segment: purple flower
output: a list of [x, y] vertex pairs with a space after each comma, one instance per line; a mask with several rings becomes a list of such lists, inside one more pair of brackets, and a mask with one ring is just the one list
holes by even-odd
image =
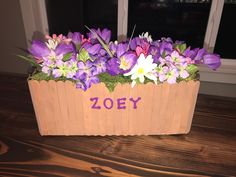
[[119, 58], [127, 51], [128, 44], [126, 43], [121, 43], [117, 45], [116, 55], [118, 59]]
[[164, 55], [166, 56], [167, 55], [171, 53], [172, 53], [173, 49], [173, 47], [172, 43], [164, 41], [163, 40], [160, 44], [160, 52], [161, 56]]
[[177, 69], [176, 68], [172, 68], [167, 74], [167, 81], [169, 84], [173, 84], [176, 83], [177, 78], [179, 75], [179, 73]]
[[117, 58], [112, 58], [110, 59], [109, 59], [106, 65], [107, 71], [110, 75], [114, 76], [119, 74], [121, 73], [121, 69], [118, 67], [120, 66], [119, 59]]
[[191, 51], [189, 46], [185, 51], [184, 53], [184, 57], [185, 56], [192, 59], [192, 61], [193, 59], [195, 63], [200, 63], [200, 62], [203, 58], [204, 55], [208, 53], [206, 51], [203, 47], [202, 49], [196, 48], [192, 50]]
[[123, 70], [122, 74], [123, 73], [125, 73], [130, 71], [136, 63], [137, 61], [137, 56], [132, 52], [127, 52], [125, 53], [120, 57], [118, 63], [119, 61], [119, 68]]
[[[165, 42], [167, 42], [173, 44], [173, 40], [169, 37], [165, 38], [166, 37], [162, 37], [161, 40]], [[177, 42], [178, 44], [178, 41]]]
[[101, 50], [100, 50], [98, 55], [103, 56], [104, 56], [108, 53], [107, 52], [105, 49], [101, 48]]
[[74, 77], [78, 69], [77, 64], [77, 62], [72, 61], [72, 60], [64, 62], [61, 60], [57, 62], [56, 63], [56, 69], [55, 67], [52, 71], [53, 76], [56, 78], [60, 77], [62, 76], [70, 79]]
[[196, 55], [193, 60], [198, 63], [202, 60], [204, 55], [207, 53], [205, 49], [203, 48], [199, 50], [198, 50]]
[[136, 63], [137, 59], [137, 57], [134, 53], [130, 51], [131, 52], [127, 52], [120, 56], [120, 58], [112, 58], [109, 60], [108, 61], [106, 65], [107, 71], [110, 75], [114, 76], [115, 75], [121, 74], [129, 72]]
[[95, 76], [89, 76], [85, 74], [84, 73], [82, 78], [78, 83], [77, 81], [76, 88], [80, 88], [85, 91], [93, 85], [91, 84], [96, 84], [100, 82], [99, 78]]
[[192, 59], [193, 60], [196, 55], [197, 51], [198, 53], [199, 48], [196, 48], [192, 50], [191, 51], [191, 47], [189, 47], [184, 51], [183, 55]]
[[75, 52], [74, 54], [73, 52], [70, 58], [70, 59], [72, 62], [76, 62], [77, 60], [77, 53]]
[[52, 69], [46, 65], [42, 65], [42, 72], [47, 74], [48, 76], [52, 73], [51, 72]]
[[131, 50], [135, 50], [137, 46], [140, 46], [141, 44], [141, 39], [138, 37], [136, 37], [132, 39], [131, 38], [130, 45]]
[[50, 51], [45, 43], [41, 41], [35, 40], [34, 40], [31, 45], [31, 48], [28, 49], [32, 56], [33, 55], [36, 59], [40, 59], [49, 55], [50, 53]]
[[[96, 34], [105, 42], [107, 44], [109, 43], [111, 36], [111, 31], [105, 28], [106, 29], [100, 30], [100, 28], [96, 29], [98, 30], [92, 29], [91, 28], [92, 32], [88, 33], [87, 35], [91, 40], [92, 43], [98, 43], [98, 42]], [[95, 34], [93, 33], [97, 33]]]
[[68, 38], [72, 39], [72, 42], [77, 45], [82, 43], [82, 35], [78, 32], [73, 32], [75, 33], [69, 32], [67, 36]]
[[112, 75], [117, 75], [123, 73], [129, 72], [129, 71], [135, 64], [137, 60], [137, 57], [135, 53], [131, 51], [129, 51], [127, 52], [128, 45], [129, 44], [124, 42], [117, 45], [113, 43], [110, 47], [113, 51], [111, 52], [117, 57], [114, 57], [108, 61], [107, 66], [106, 65], [108, 73]]
[[76, 51], [75, 50], [74, 46], [70, 43], [71, 44], [69, 44], [62, 43], [58, 45], [55, 50], [56, 55], [57, 55], [64, 54], [62, 55], [72, 52]]
[[207, 54], [203, 56], [203, 63], [207, 65], [209, 65], [207, 66], [212, 69], [216, 69], [221, 66], [220, 56], [216, 54]]
[[100, 80], [99, 79], [97, 76], [89, 76], [91, 77], [86, 77], [86, 79], [84, 81], [84, 85], [85, 85], [87, 89], [91, 87], [92, 84], [96, 84], [99, 83]]
[[102, 73], [106, 71], [106, 63], [107, 59], [102, 57], [100, 58], [95, 60], [93, 64], [95, 67], [94, 75], [96, 75]]
[[167, 75], [165, 75], [169, 72], [169, 68], [167, 66], [161, 67], [163, 66], [159, 66], [157, 69], [157, 71], [160, 83], [161, 82], [163, 82], [167, 79]]
[[58, 78], [62, 76], [62, 71], [61, 73], [59, 69], [55, 69], [52, 71], [52, 75], [56, 78]]
[[188, 77], [189, 75], [189, 73], [185, 70], [180, 70], [179, 74], [181, 78], [185, 78], [184, 79]]
[[150, 46], [148, 51], [148, 55], [152, 55], [153, 59], [154, 59], [154, 63], [157, 63], [159, 61], [160, 55], [160, 51], [158, 47], [154, 46]]
[[87, 43], [84, 43], [82, 47], [89, 53], [91, 57], [95, 55], [99, 54], [100, 51], [102, 47], [100, 44], [94, 44], [94, 45], [90, 43], [86, 42]]
[[117, 41], [115, 42], [110, 42], [109, 45], [109, 49], [113, 55], [116, 53], [117, 49], [118, 46]]
[[85, 74], [88, 76], [92, 76], [94, 71], [95, 71], [95, 67], [94, 67], [92, 62], [89, 60], [87, 60], [86, 63], [82, 62], [82, 61], [77, 63], [78, 70], [77, 70], [75, 78], [78, 79], [80, 79], [84, 77], [84, 73]]
[[84, 91], [88, 90], [87, 89], [84, 84], [85, 83], [83, 83], [79, 81], [76, 83], [76, 88], [79, 88], [83, 90]]

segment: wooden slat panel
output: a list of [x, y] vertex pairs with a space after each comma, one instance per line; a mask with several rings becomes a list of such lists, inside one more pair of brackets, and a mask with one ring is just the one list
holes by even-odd
[[[30, 89], [32, 94], [32, 98], [34, 103], [37, 117], [42, 135], [138, 135], [161, 134], [170, 134], [187, 133], [190, 128], [199, 86], [199, 82], [190, 81], [189, 83], [183, 82], [171, 85], [166, 83], [158, 85], [150, 83], [143, 85], [138, 85], [133, 88], [128, 84], [122, 85], [118, 84], [114, 92], [109, 92], [104, 84], [93, 85], [90, 89], [85, 92], [76, 88], [72, 82], [53, 81], [45, 82], [29, 81]], [[117, 109], [118, 104], [117, 100], [121, 98], [126, 98], [125, 103], [126, 109]], [[90, 99], [95, 97], [99, 98], [97, 105], [102, 109], [91, 109], [92, 103]], [[139, 97], [142, 99], [137, 102], [137, 109], [134, 109], [134, 102], [129, 99], [137, 100]], [[113, 104], [112, 109], [106, 109], [104, 103], [109, 107]]]

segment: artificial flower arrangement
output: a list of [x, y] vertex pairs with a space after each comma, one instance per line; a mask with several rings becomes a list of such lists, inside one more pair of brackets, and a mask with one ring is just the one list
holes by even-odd
[[29, 55], [26, 57], [20, 56], [31, 62], [35, 69], [34, 73], [30, 77], [30, 79], [37, 80], [69, 80], [75, 83], [77, 88], [85, 91], [95, 84], [102, 82], [106, 85], [109, 90], [113, 91], [115, 87], [118, 83], [130, 83], [133, 88], [137, 84], [141, 84], [151, 82], [158, 84], [165, 82], [172, 84], [182, 81], [197, 80], [199, 79], [198, 69], [197, 64], [204, 64], [213, 69], [217, 69], [221, 64], [219, 55], [209, 53], [204, 49], [188, 47], [184, 41], [174, 41], [170, 38], [162, 38], [159, 40], [153, 40], [151, 36], [147, 33], [143, 33], [137, 37], [131, 38], [120, 42], [114, 41], [110, 41], [111, 35], [111, 31], [107, 29], [91, 29], [86, 37], [78, 32], [69, 32], [67, 36], [53, 34], [52, 37], [46, 35], [46, 41], [37, 40], [33, 40], [29, 50]]
[[41, 135], [149, 135], [172, 134], [187, 134], [190, 130], [191, 124], [200, 83], [199, 81], [198, 64], [204, 64], [213, 69], [217, 69], [221, 63], [219, 55], [209, 53], [204, 49], [197, 48], [193, 49], [189, 47], [182, 41], [177, 41], [173, 42], [171, 38], [163, 38], [154, 41], [148, 33], [144, 33], [136, 37], [119, 42], [115, 41], [110, 41], [111, 33], [108, 29], [90, 29], [86, 37], [78, 32], [70, 32], [67, 36], [59, 35], [46, 36], [46, 41], [34, 40], [28, 50], [30, 54], [26, 57], [22, 56], [19, 57], [31, 62], [34, 67], [34, 71], [29, 77], [28, 82], [38, 124]]

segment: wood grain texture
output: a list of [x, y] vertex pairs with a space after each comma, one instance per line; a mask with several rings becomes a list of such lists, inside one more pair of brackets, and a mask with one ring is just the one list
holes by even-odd
[[189, 134], [185, 135], [180, 135], [138, 136], [72, 136], [68, 137], [62, 136], [40, 136], [27, 83], [25, 78], [0, 74], [0, 175], [5, 177], [9, 176], [14, 177], [21, 176], [50, 176], [76, 176], [80, 177], [93, 176], [145, 176], [149, 177], [184, 176], [236, 176], [236, 99], [232, 98], [220, 97], [204, 95], [199, 95], [197, 101], [191, 130]]
[[[170, 134], [181, 134], [188, 133], [190, 129], [199, 87], [199, 81], [181, 82], [178, 84], [168, 84], [166, 83], [157, 85], [150, 83], [143, 85], [138, 85], [133, 88], [129, 84], [117, 85], [114, 92], [109, 92], [103, 83], [94, 85], [90, 89], [85, 92], [76, 88], [72, 82], [68, 81], [64, 82], [60, 81], [41, 81], [29, 80], [28, 82], [41, 135], [147, 135]], [[124, 101], [125, 109], [118, 109], [117, 100], [121, 98], [127, 99]], [[102, 109], [92, 109], [93, 102], [89, 99], [98, 97], [98, 101], [97, 105]], [[105, 108], [104, 102], [108, 97], [107, 106], [109, 107], [112, 101], [114, 106], [110, 109]], [[130, 101], [130, 99], [136, 100], [142, 98], [137, 103], [137, 109], [134, 109], [134, 101]]]

